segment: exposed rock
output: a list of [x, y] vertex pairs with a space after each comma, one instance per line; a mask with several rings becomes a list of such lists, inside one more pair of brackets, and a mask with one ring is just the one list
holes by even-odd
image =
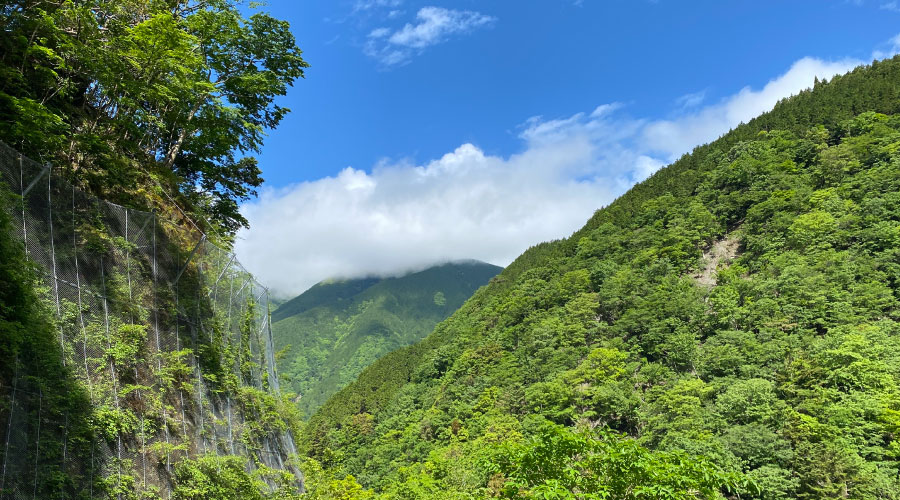
[[703, 266], [698, 273], [693, 274], [693, 278], [701, 285], [712, 287], [716, 285], [716, 272], [720, 264], [727, 266], [737, 255], [740, 242], [739, 238], [735, 232], [731, 232], [722, 239], [715, 242], [703, 255]]

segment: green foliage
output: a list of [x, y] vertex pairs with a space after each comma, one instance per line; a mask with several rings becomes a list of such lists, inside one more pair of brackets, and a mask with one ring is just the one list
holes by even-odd
[[277, 348], [284, 352], [279, 361], [279, 376], [301, 397], [298, 404], [305, 415], [311, 414], [329, 397], [352, 381], [362, 370], [384, 354], [420, 340], [464, 302], [472, 293], [500, 271], [499, 267], [477, 262], [462, 262], [438, 266], [397, 278], [367, 278], [343, 281], [325, 281], [314, 286], [299, 296], [286, 302], [273, 313], [273, 335]]
[[421, 342], [382, 357], [314, 413], [304, 431], [304, 451], [336, 478], [351, 474], [360, 485], [384, 496], [409, 491], [427, 498], [435, 489], [452, 498], [497, 495], [552, 498], [625, 498], [644, 492], [644, 497], [837, 498], [898, 499], [900, 462], [900, 340], [900, 66], [900, 58], [861, 68], [776, 105], [775, 109], [673, 163], [599, 212], [570, 238], [530, 248]]
[[[63, 459], [76, 463], [91, 464], [91, 445], [98, 431], [91, 423], [92, 410], [88, 393], [65, 364], [59, 345], [59, 328], [51, 319], [54, 315], [43, 298], [44, 287], [40, 283], [39, 274], [32, 263], [26, 259], [23, 245], [13, 238], [6, 207], [17, 201], [0, 186], [0, 385], [2, 392], [0, 411], [6, 424], [3, 435], [10, 438], [0, 450], [0, 460], [8, 466], [10, 473], [5, 486], [12, 491], [13, 486], [27, 484], [30, 494], [43, 498], [58, 497], [61, 491], [71, 491], [72, 485], [84, 480], [79, 473], [90, 471], [90, 465], [78, 471], [68, 471], [62, 467]], [[41, 448], [17, 441], [23, 436], [32, 436], [41, 435]], [[13, 427], [8, 413], [17, 410], [18, 419]], [[68, 426], [50, 425], [46, 422], [61, 422], [65, 420]]]
[[[97, 215], [92, 204], [90, 214], [66, 212], [62, 217], [76, 219], [76, 226], [57, 223], [55, 233], [46, 232], [41, 215], [22, 211], [23, 201], [9, 197], [15, 209], [7, 210], [5, 193], [0, 213], [0, 418], [4, 422], [0, 457], [5, 469], [4, 490], [15, 496], [25, 493], [36, 498], [99, 498], [130, 499], [167, 497], [177, 485], [186, 496], [218, 481], [213, 492], [242, 495], [240, 480], [229, 490], [231, 477], [216, 478], [202, 469], [173, 479], [173, 464], [185, 457], [196, 457], [199, 451], [231, 452], [241, 471], [251, 471], [254, 484], [269, 493], [272, 484], [282, 491], [295, 492], [301, 481], [289, 471], [268, 468], [286, 458], [287, 431], [299, 432], [300, 417], [291, 400], [268, 390], [261, 333], [265, 319], [252, 300], [229, 299], [225, 308], [208, 289], [209, 276], [219, 277], [219, 254], [199, 255], [174, 288], [165, 280], [156, 281], [157, 266], [181, 266], [188, 252], [162, 231], [153, 233], [154, 253], [117, 235], [122, 228], [111, 227], [120, 211]], [[16, 238], [22, 223], [10, 228], [7, 212], [27, 217], [28, 247], [32, 256], [49, 267], [41, 273], [26, 258], [23, 246]], [[133, 211], [124, 214], [134, 228], [136, 217], [143, 231], [156, 221]], [[62, 278], [54, 283], [48, 260], [53, 253]], [[248, 274], [232, 270], [227, 279], [247, 284]], [[52, 254], [48, 238], [51, 233], [57, 244]], [[78, 251], [77, 269], [72, 269], [74, 251]], [[83, 249], [80, 244], [83, 238], [94, 242]], [[259, 295], [258, 289], [245, 293], [244, 298]], [[62, 245], [72, 237], [77, 245]], [[74, 270], [80, 274], [68, 281]]]
[[129, 435], [133, 433], [139, 425], [138, 418], [133, 412], [127, 409], [107, 407], [94, 408], [92, 415], [92, 426], [98, 434], [107, 440], [108, 443], [114, 443], [121, 434]]
[[[525, 443], [508, 446], [497, 459], [500, 478], [507, 478], [499, 493], [502, 498], [577, 499], [633, 499], [648, 498], [673, 500], [714, 499], [724, 498], [721, 491], [735, 491], [741, 479], [738, 474], [724, 472], [710, 462], [676, 452], [652, 452], [638, 445], [635, 441], [606, 432], [573, 432], [557, 426], [549, 426]], [[741, 485], [746, 490], [754, 487], [746, 483]]]
[[301, 468], [304, 475], [306, 491], [303, 498], [307, 500], [364, 500], [374, 498], [375, 494], [362, 488], [350, 474], [342, 478], [335, 478], [333, 474], [324, 470], [318, 462], [312, 459], [306, 459]]
[[133, 366], [141, 360], [139, 355], [146, 333], [146, 326], [137, 324], [124, 324], [116, 328], [110, 341], [110, 347], [107, 354], [113, 362], [120, 366], [125, 367]]
[[274, 491], [266, 481], [265, 471], [252, 473], [247, 472], [244, 460], [241, 457], [206, 455], [194, 460], [184, 460], [176, 464], [174, 477], [176, 484], [172, 497], [177, 500], [204, 500], [208, 499], [229, 500], [251, 500], [282, 499], [287, 500], [300, 498], [299, 492], [288, 484], [278, 484]]
[[269, 392], [250, 386], [241, 386], [238, 391], [237, 398], [246, 422], [241, 438], [249, 450], [257, 451], [258, 443], [274, 432], [299, 431], [301, 418], [300, 414], [287, 395], [279, 397]]
[[233, 0], [159, 2], [150, 0], [130, 1], [94, 0], [87, 2], [11, 1], [2, 6], [0, 41], [0, 138], [34, 159], [51, 160], [70, 174], [75, 174], [89, 191], [105, 198], [170, 211], [174, 209], [159, 190], [178, 193], [182, 203], [211, 218], [227, 234], [246, 224], [236, 203], [253, 195], [263, 179], [253, 153], [259, 153], [266, 130], [277, 126], [289, 110], [274, 103], [307, 68], [287, 23]]

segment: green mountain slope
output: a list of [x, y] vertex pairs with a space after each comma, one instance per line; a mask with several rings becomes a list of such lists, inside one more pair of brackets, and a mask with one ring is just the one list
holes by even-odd
[[301, 395], [299, 406], [308, 415], [320, 406], [326, 399], [353, 380], [367, 366], [386, 353], [420, 340], [461, 305], [479, 287], [488, 283], [502, 268], [481, 262], [469, 261], [445, 264], [397, 278], [371, 278], [322, 282], [280, 306], [273, 314], [273, 334], [277, 349], [286, 349], [279, 363], [280, 372], [293, 391]]
[[[900, 161], [900, 57], [858, 69], [779, 103], [774, 110], [695, 150], [599, 211], [573, 237], [532, 247], [421, 342], [382, 357], [324, 405], [308, 422], [304, 439], [313, 486], [340, 479], [346, 490], [358, 483], [394, 498], [721, 498], [722, 492], [743, 498], [898, 498], [900, 459]], [[680, 482], [705, 477], [704, 487]]]

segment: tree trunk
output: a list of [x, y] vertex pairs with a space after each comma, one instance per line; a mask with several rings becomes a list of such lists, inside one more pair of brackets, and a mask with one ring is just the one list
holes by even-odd
[[164, 164], [166, 168], [171, 169], [177, 156], [180, 152], [183, 146], [184, 141], [187, 135], [189, 130], [188, 126], [199, 109], [203, 99], [199, 99], [190, 112], [184, 126], [182, 127], [174, 144], [170, 147]]

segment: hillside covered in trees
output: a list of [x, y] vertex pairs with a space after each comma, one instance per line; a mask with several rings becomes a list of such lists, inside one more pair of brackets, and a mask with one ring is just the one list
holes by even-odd
[[900, 493], [900, 316], [900, 57], [862, 67], [779, 103], [773, 110], [679, 159], [598, 212], [569, 239], [541, 244], [528, 250], [422, 342], [382, 357], [314, 414], [305, 429], [306, 469], [311, 498], [636, 498], [897, 498]]
[[364, 368], [386, 353], [420, 340], [433, 330], [434, 326], [451, 314], [480, 287], [488, 283], [503, 268], [476, 261], [465, 261], [440, 265], [400, 277], [335, 280], [321, 282], [274, 310], [272, 327], [276, 348], [280, 350], [279, 369], [284, 384], [300, 396], [299, 406], [304, 415], [310, 415], [333, 394], [355, 379]]

